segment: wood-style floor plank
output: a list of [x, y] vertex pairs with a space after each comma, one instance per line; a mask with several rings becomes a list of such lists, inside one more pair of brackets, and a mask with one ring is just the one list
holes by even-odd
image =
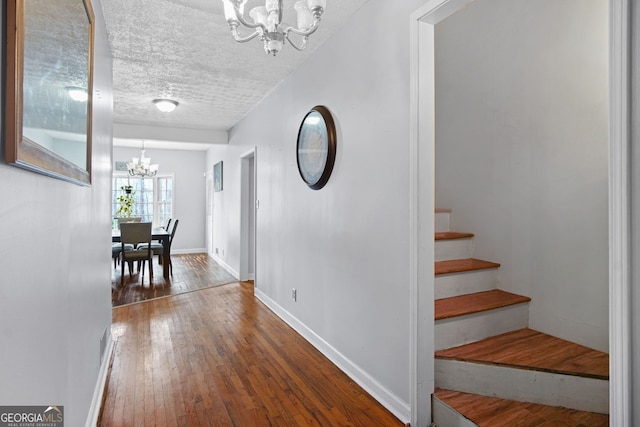
[[136, 271], [136, 265], [133, 269], [133, 275], [129, 276], [128, 265], [125, 269], [125, 283], [121, 285], [120, 265], [112, 270], [111, 284], [112, 288], [112, 307], [144, 301], [156, 298], [169, 296], [234, 282], [236, 279], [206, 254], [200, 253], [198, 254], [190, 254], [172, 255], [173, 275], [168, 279], [163, 279], [162, 266], [158, 264], [158, 258], [154, 257], [153, 264], [154, 276], [152, 281], [150, 281], [147, 267], [145, 267], [144, 275]]
[[476, 313], [522, 303], [529, 302], [531, 298], [511, 293], [496, 289], [493, 290], [458, 296], [435, 300], [435, 320], [439, 320], [459, 316]]
[[306, 341], [254, 297], [252, 283], [243, 282], [220, 286], [151, 301], [114, 308], [112, 332], [116, 343], [101, 416], [100, 426], [290, 426], [400, 426], [404, 425]]
[[497, 268], [501, 267], [499, 263], [490, 262], [473, 258], [463, 259], [439, 261], [434, 263], [434, 269], [435, 275], [458, 273], [486, 269]]
[[608, 354], [595, 350], [533, 330], [526, 328], [506, 333], [477, 342], [449, 349], [441, 350], [436, 352], [436, 358], [461, 360], [520, 368], [526, 368], [549, 372], [609, 380], [609, 358]]
[[524, 402], [520, 402], [448, 390], [437, 389], [434, 395], [439, 399], [481, 427], [605, 427], [609, 425], [608, 415]]

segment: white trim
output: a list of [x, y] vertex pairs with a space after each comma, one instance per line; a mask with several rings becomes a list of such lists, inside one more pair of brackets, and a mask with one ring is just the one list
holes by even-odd
[[102, 401], [108, 377], [110, 361], [111, 361], [114, 347], [114, 342], [110, 333], [108, 338], [109, 342], [104, 352], [94, 392], [85, 426], [88, 427], [95, 427], [97, 424], [98, 418], [100, 414], [102, 403]]
[[256, 154], [257, 150], [257, 147], [254, 147], [241, 155], [240, 158], [242, 159], [250, 157]]
[[629, 142], [630, 132], [629, 128], [630, 52], [630, 9], [628, 0], [610, 0], [609, 5], [610, 16], [609, 67], [609, 95], [610, 99], [609, 112], [609, 261], [609, 335], [610, 357], [610, 425], [618, 427], [631, 426], [631, 388], [632, 374], [630, 366], [631, 321], [630, 294], [630, 231]]
[[423, 427], [431, 424], [431, 395], [434, 390], [434, 281], [434, 267], [435, 189], [434, 149], [435, 145], [435, 68], [434, 25], [454, 13], [473, 0], [430, 0], [410, 15], [410, 205], [410, 374], [411, 426]]
[[206, 254], [207, 252], [206, 248], [196, 248], [178, 249], [174, 250], [172, 247], [171, 251], [171, 254], [179, 255], [184, 254], [197, 254], [201, 253]]
[[365, 371], [342, 354], [290, 313], [278, 304], [259, 289], [255, 287], [254, 295], [279, 317], [295, 330], [340, 369], [376, 399], [381, 404], [391, 412], [405, 424], [409, 421], [411, 412], [410, 405], [386, 388]]
[[[257, 255], [257, 171], [257, 147], [254, 147], [240, 156], [241, 172], [241, 194], [240, 209], [241, 213], [240, 250], [241, 257], [240, 264], [240, 280], [255, 280], [256, 275]], [[249, 274], [250, 265], [248, 264], [252, 254], [253, 262], [253, 272]], [[253, 189], [253, 200], [247, 200], [246, 196], [251, 193], [250, 189]], [[253, 210], [253, 224], [249, 221], [251, 210]], [[253, 231], [253, 244], [251, 244], [251, 236], [250, 229], [252, 225]], [[253, 175], [253, 183], [248, 180], [251, 171]], [[250, 163], [253, 168], [249, 168]]]
[[234, 269], [230, 266], [224, 261], [218, 257], [212, 254], [208, 255], [219, 264], [236, 279], [239, 280], [240, 274]]

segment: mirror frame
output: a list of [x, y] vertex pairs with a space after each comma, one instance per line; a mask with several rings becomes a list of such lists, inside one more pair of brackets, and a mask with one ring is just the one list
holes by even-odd
[[10, 164], [42, 174], [78, 184], [87, 186], [91, 185], [92, 133], [93, 56], [94, 32], [94, 25], [95, 19], [91, 0], [74, 0], [82, 3], [86, 12], [88, 21], [88, 61], [87, 80], [88, 84], [86, 145], [87, 151], [86, 170], [33, 141], [23, 135], [23, 79], [24, 57], [24, 0], [7, 0], [5, 28], [6, 38], [5, 122], [5, 139], [6, 161]]

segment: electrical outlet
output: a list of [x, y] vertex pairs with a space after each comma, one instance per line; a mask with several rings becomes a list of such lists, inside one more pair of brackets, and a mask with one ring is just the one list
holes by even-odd
[[294, 302], [297, 301], [297, 291], [294, 287], [292, 290], [292, 298]]

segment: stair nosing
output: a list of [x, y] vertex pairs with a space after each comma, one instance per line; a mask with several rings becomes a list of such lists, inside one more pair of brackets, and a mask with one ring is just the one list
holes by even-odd
[[[458, 232], [447, 231], [443, 232], [435, 232], [434, 237], [436, 241], [443, 241], [456, 240], [472, 238], [474, 237], [474, 233]], [[443, 235], [448, 235], [446, 237]]]
[[[497, 289], [473, 293], [435, 300], [435, 321], [464, 316], [466, 315], [484, 312], [530, 302], [532, 298], [511, 293]], [[487, 295], [490, 294], [502, 294], [501, 297], [507, 297], [511, 299], [511, 301], [505, 303], [493, 302], [489, 304], [479, 304], [475, 307], [457, 314], [450, 314], [438, 315], [437, 310], [438, 312], [437, 306], [443, 304], [443, 302], [452, 301], [453, 299], [464, 300], [469, 300], [480, 295]]]
[[[435, 274], [436, 276], [448, 274], [454, 274], [473, 271], [489, 269], [499, 268], [501, 264], [474, 258], [466, 258], [462, 259], [439, 261], [435, 261], [434, 266]], [[468, 265], [464, 267], [456, 267], [448, 271], [442, 272], [437, 272], [438, 266], [442, 266], [448, 264], [460, 263], [464, 261], [467, 262]]]
[[535, 366], [531, 364], [482, 359], [478, 357], [471, 356], [467, 357], [443, 355], [446, 352], [463, 347], [474, 347], [479, 345], [483, 342], [487, 342], [500, 337], [517, 334], [521, 332], [533, 333], [539, 336], [543, 334], [547, 339], [551, 338], [563, 341], [572, 345], [582, 347], [587, 351], [592, 352], [599, 352], [597, 351], [563, 339], [551, 336], [527, 327], [522, 329], [512, 331], [486, 338], [477, 342], [469, 343], [446, 349], [439, 350], [434, 353], [435, 359], [440, 360], [447, 360], [486, 365], [490, 366], [503, 367], [531, 371], [586, 378], [609, 381], [611, 375], [604, 375], [596, 373], [576, 370], [569, 370], [566, 368], [557, 368], [541, 366]]
[[435, 360], [444, 360], [478, 364], [483, 365], [516, 369], [530, 371], [540, 372], [561, 375], [563, 375], [609, 381], [609, 376], [605, 376], [594, 374], [576, 372], [539, 367], [520, 364], [514, 364], [503, 362], [494, 362], [481, 360], [470, 358], [465, 358], [446, 356], [435, 356]]
[[[433, 398], [438, 400], [441, 404], [446, 406], [460, 416], [474, 425], [478, 426], [478, 417], [483, 415], [478, 413], [477, 408], [482, 408], [486, 407], [485, 399], [492, 402], [501, 401], [506, 404], [511, 403], [518, 405], [535, 405], [536, 408], [544, 407], [549, 408], [553, 408], [560, 411], [564, 410], [575, 411], [579, 413], [589, 413], [598, 416], [608, 417], [608, 415], [600, 413], [568, 408], [546, 404], [529, 402], [494, 396], [447, 389], [436, 387], [433, 394]], [[478, 405], [479, 401], [475, 400], [475, 405], [470, 407], [468, 402], [462, 404], [453, 402], [451, 398], [445, 395], [450, 393], [456, 393], [482, 400], [483, 405]], [[490, 414], [495, 414], [495, 408], [493, 408]], [[545, 417], [546, 422], [550, 419]], [[502, 424], [499, 425], [507, 425], [506, 423]], [[489, 404], [490, 407], [494, 405]]]

